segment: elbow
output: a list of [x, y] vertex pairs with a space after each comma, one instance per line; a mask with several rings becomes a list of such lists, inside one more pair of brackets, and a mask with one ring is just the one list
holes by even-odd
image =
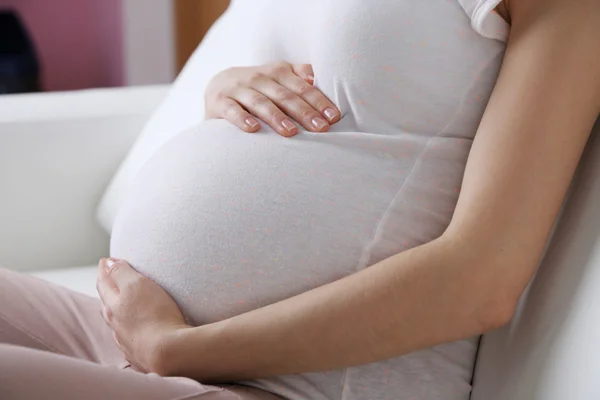
[[[531, 277], [527, 274], [510, 273], [510, 269], [495, 268], [489, 264], [484, 264], [489, 267], [485, 276], [478, 282], [480, 283], [479, 290], [473, 291], [479, 295], [478, 319], [480, 323], [481, 333], [497, 329], [506, 325], [511, 322], [517, 309], [520, 298]], [[526, 267], [521, 264], [522, 268], [515, 268], [514, 271], [527, 271]]]
[[476, 293], [477, 304], [474, 308], [479, 330], [482, 333], [497, 329], [506, 325], [511, 322], [516, 311], [520, 297], [524, 288], [522, 279], [516, 279], [505, 271], [499, 269], [500, 273], [493, 273], [494, 267], [489, 264], [482, 264], [487, 266], [481, 270], [485, 271], [483, 275], [479, 275], [475, 282], [471, 282], [473, 290], [472, 293]]
[[516, 308], [513, 304], [507, 302], [502, 304], [498, 304], [492, 307], [488, 307], [483, 311], [483, 315], [479, 317], [481, 334], [482, 333], [488, 332], [502, 327], [508, 324], [513, 318]]
[[[467, 303], [465, 309], [468, 314], [463, 314], [469, 321], [470, 330], [475, 329], [479, 334], [494, 330], [506, 325], [511, 321], [515, 313], [521, 295], [532, 276], [537, 264], [532, 262], [532, 257], [524, 258], [518, 255], [483, 246], [479, 246], [472, 243], [465, 244], [465, 240], [449, 239], [450, 246], [445, 259], [449, 259], [459, 272], [456, 276], [459, 280], [457, 292], [462, 293], [462, 300]], [[491, 258], [490, 254], [498, 254]]]
[[478, 317], [479, 327], [480, 333], [488, 332], [502, 327], [511, 321], [515, 313], [517, 306], [519, 296], [514, 296], [503, 291], [500, 295], [488, 296], [484, 301], [480, 303], [481, 305]]

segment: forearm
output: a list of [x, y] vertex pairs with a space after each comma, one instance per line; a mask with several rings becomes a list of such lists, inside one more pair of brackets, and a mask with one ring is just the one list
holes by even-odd
[[438, 344], [476, 335], [489, 328], [488, 320], [482, 317], [491, 282], [482, 282], [476, 287], [477, 276], [470, 276], [466, 280], [465, 274], [476, 274], [481, 265], [465, 268], [464, 264], [475, 263], [453, 249], [452, 244], [440, 239], [391, 257], [362, 271], [286, 300], [216, 323], [182, 331], [169, 350], [171, 365], [169, 373], [196, 378], [206, 382], [218, 382], [333, 369], [379, 361]]

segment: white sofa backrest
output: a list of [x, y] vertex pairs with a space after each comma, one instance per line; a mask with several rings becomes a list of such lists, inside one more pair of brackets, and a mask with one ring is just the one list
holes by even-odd
[[0, 265], [19, 270], [86, 265], [93, 264], [108, 254], [108, 236], [95, 219], [95, 212], [100, 198], [108, 183], [149, 117], [165, 96], [168, 86], [93, 90], [70, 92], [0, 96]]

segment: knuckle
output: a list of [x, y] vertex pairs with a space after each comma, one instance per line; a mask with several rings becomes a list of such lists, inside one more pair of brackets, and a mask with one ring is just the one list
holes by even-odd
[[272, 115], [272, 120], [279, 125], [279, 123], [285, 119], [286, 117], [286, 115], [281, 111], [277, 109], [278, 110], [273, 110]]
[[114, 318], [114, 314], [112, 309], [107, 307], [106, 307], [104, 312], [105, 314], [105, 316], [108, 321], [112, 321]]
[[252, 71], [247, 77], [245, 81], [246, 84], [250, 85], [254, 83], [258, 82], [264, 79], [265, 77], [266, 76], [262, 73], [258, 71]]
[[309, 96], [314, 95], [317, 90], [312, 86], [308, 84], [303, 84], [298, 87], [297, 92], [300, 96]]
[[301, 110], [300, 114], [303, 119], [310, 121], [318, 115], [313, 109], [305, 107]]
[[328, 101], [322, 98], [318, 98], [314, 101], [314, 105], [317, 110], [323, 110], [328, 107], [330, 107], [330, 105]]
[[290, 64], [283, 62], [280, 62], [273, 64], [271, 68], [271, 75], [278, 77], [283, 75], [289, 72], [290, 68]]
[[292, 92], [284, 88], [281, 88], [276, 90], [275, 94], [276, 98], [282, 102], [290, 102], [296, 99], [298, 97]]
[[262, 95], [260, 94], [254, 94], [250, 99], [250, 101], [251, 105], [256, 106], [260, 106], [258, 107], [265, 105], [267, 99]]
[[119, 272], [121, 268], [119, 264], [114, 264], [112, 268], [108, 271], [108, 275], [109, 277], [113, 277], [115, 274], [119, 273]]
[[234, 105], [225, 105], [223, 111], [223, 115], [228, 118], [237, 118], [241, 115], [240, 114], [239, 108]]

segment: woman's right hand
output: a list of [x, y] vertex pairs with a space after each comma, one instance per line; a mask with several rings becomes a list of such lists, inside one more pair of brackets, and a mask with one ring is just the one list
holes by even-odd
[[246, 132], [257, 132], [260, 128], [260, 124], [254, 117], [260, 118], [282, 136], [291, 137], [298, 133], [298, 128], [290, 118], [299, 122], [306, 130], [314, 132], [326, 132], [329, 126], [340, 120], [340, 111], [322, 92], [313, 86], [314, 78], [311, 65], [307, 64], [292, 65], [284, 62], [255, 67], [236, 67], [225, 70], [215, 76], [208, 84], [205, 95], [206, 119], [224, 118]]

